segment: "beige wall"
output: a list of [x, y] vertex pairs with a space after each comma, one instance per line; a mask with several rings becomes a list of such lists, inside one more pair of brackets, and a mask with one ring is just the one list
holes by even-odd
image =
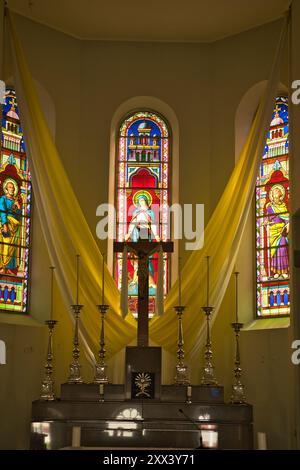
[[[180, 159], [180, 203], [205, 203], [206, 221], [221, 194], [235, 162], [235, 115], [240, 101], [249, 88], [258, 82], [267, 79], [278, 35], [278, 23], [272, 23], [211, 45], [164, 43], [81, 42], [18, 16], [17, 25], [33, 76], [49, 93], [55, 106], [56, 142], [64, 164], [93, 233], [97, 222], [95, 212], [98, 204], [107, 201], [108, 191], [110, 132], [111, 121], [116, 110], [123, 102], [135, 96], [154, 96], [172, 107], [177, 117], [180, 131], [179, 151]], [[242, 350], [248, 401], [254, 404], [255, 430], [268, 432], [270, 448], [288, 448], [291, 444], [292, 429], [290, 423], [291, 410], [288, 388], [292, 382], [289, 375], [289, 342], [286, 328], [274, 331], [252, 331], [242, 333]], [[44, 327], [0, 324], [0, 337], [8, 343], [8, 365], [0, 367], [0, 407], [5, 418], [0, 424], [0, 448], [21, 448], [27, 445], [26, 430], [28, 426], [31, 400], [38, 397], [40, 376], [37, 372], [42, 370], [45, 341]], [[49, 306], [47, 294], [49, 275], [47, 268], [49, 261], [36, 220], [33, 234], [31, 315], [40, 321], [46, 318]], [[232, 312], [222, 312], [214, 327], [217, 374], [220, 382], [225, 384], [228, 398], [230, 390], [233, 350], [232, 335], [229, 326]], [[245, 308], [250, 318], [254, 313], [250, 302]], [[250, 270], [249, 266], [240, 263], [239, 270]], [[253, 288], [246, 283], [243, 288], [248, 290]], [[286, 76], [283, 72], [282, 83], [286, 83]]]

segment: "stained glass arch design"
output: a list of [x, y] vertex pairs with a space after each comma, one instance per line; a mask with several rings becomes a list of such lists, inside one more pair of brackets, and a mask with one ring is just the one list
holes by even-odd
[[1, 153], [0, 172], [0, 311], [15, 313], [28, 313], [29, 255], [30, 247], [30, 236], [32, 193], [31, 180], [19, 112], [16, 94], [13, 88], [7, 88], [2, 111]]
[[289, 131], [288, 98], [284, 96], [277, 96], [266, 144], [256, 184], [256, 300], [257, 316], [260, 318], [286, 316], [290, 314], [290, 281], [289, 258]]
[[[133, 221], [143, 216], [147, 221], [147, 227], [150, 225], [149, 238], [154, 241], [158, 239], [165, 241], [169, 239], [170, 226], [167, 211], [163, 209], [169, 205], [170, 195], [169, 183], [170, 179], [170, 128], [166, 120], [160, 114], [153, 111], [141, 110], [129, 114], [121, 123], [119, 127], [116, 174], [117, 228], [116, 235], [117, 241], [123, 241], [128, 235], [132, 241], [138, 241], [139, 233], [133, 225]], [[128, 269], [128, 283], [129, 307], [133, 314], [137, 314], [137, 262], [134, 257], [129, 256], [127, 265]], [[149, 261], [149, 316], [153, 315], [155, 308], [155, 302], [158, 259], [158, 255], [154, 254]], [[122, 275], [122, 254], [117, 254], [116, 259], [115, 275], [118, 288], [121, 289]], [[169, 255], [164, 254], [164, 292], [166, 296], [169, 285], [169, 270], [170, 264]]]

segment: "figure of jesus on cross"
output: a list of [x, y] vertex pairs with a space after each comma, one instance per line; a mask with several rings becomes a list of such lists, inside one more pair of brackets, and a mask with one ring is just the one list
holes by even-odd
[[138, 286], [138, 326], [137, 345], [143, 347], [147, 347], [149, 343], [148, 304], [149, 298], [149, 286], [154, 286], [153, 269], [149, 269], [151, 261], [151, 255], [159, 251], [161, 246], [164, 252], [173, 252], [173, 242], [162, 242], [159, 235], [154, 212], [149, 205], [147, 196], [141, 191], [136, 196], [137, 208], [134, 210], [124, 242], [114, 242], [114, 252], [123, 252], [126, 243], [128, 251], [134, 254], [137, 258], [137, 267], [135, 267], [134, 279], [137, 278]]

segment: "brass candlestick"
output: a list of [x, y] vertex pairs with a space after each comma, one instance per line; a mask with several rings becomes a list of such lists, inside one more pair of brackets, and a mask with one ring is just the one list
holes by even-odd
[[213, 311], [213, 307], [207, 306], [202, 308], [206, 316], [206, 339], [205, 352], [204, 354], [205, 360], [201, 382], [202, 385], [217, 385], [217, 381], [214, 375], [214, 367], [212, 361], [213, 354], [211, 347], [212, 345], [210, 335], [210, 318]]
[[235, 365], [234, 372], [235, 380], [232, 386], [232, 390], [231, 403], [238, 404], [245, 403], [245, 399], [244, 386], [241, 381], [241, 377], [242, 373], [241, 364], [240, 354], [239, 339], [240, 331], [243, 327], [243, 323], [235, 322], [231, 324], [231, 325], [235, 333], [236, 343]]
[[184, 363], [184, 348], [183, 350], [184, 343], [183, 334], [182, 317], [185, 307], [183, 306], [176, 306], [175, 309], [178, 319], [178, 343], [177, 358], [176, 371], [175, 380], [175, 384], [180, 385], [189, 385], [190, 381], [189, 380], [188, 367]]
[[73, 360], [70, 365], [70, 374], [68, 379], [68, 383], [76, 384], [84, 382], [81, 376], [81, 366], [79, 360], [80, 356], [79, 339], [79, 324], [80, 312], [83, 306], [84, 305], [75, 304], [70, 306], [74, 313], [75, 321], [74, 332], [73, 347], [72, 356]]
[[241, 404], [245, 403], [245, 399], [244, 386], [241, 381], [242, 370], [241, 367], [240, 352], [239, 341], [240, 331], [243, 327], [243, 323], [240, 323], [238, 318], [239, 306], [238, 282], [239, 272], [234, 272], [235, 280], [235, 321], [231, 325], [235, 333], [236, 342], [235, 363], [234, 373], [235, 379], [234, 383], [232, 386], [232, 390], [231, 403]]
[[40, 400], [51, 401], [55, 400], [54, 388], [53, 371], [53, 331], [55, 326], [57, 322], [56, 320], [47, 320], [45, 322], [48, 327], [48, 343], [46, 361], [44, 368], [45, 368], [44, 378], [42, 382]]
[[106, 353], [105, 346], [105, 318], [106, 312], [110, 305], [100, 304], [98, 307], [101, 317], [101, 323], [100, 340], [99, 359], [95, 366], [95, 370], [94, 383], [99, 384], [108, 384], [107, 370], [107, 366], [105, 362], [105, 357]]

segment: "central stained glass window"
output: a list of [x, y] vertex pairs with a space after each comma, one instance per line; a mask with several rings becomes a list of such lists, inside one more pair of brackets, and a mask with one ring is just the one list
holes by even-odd
[[[138, 111], [131, 114], [124, 119], [119, 128], [117, 174], [117, 241], [124, 241], [128, 237], [133, 241], [137, 241], [141, 235], [142, 227], [147, 227], [148, 233], [147, 237], [152, 241], [168, 241], [170, 232], [168, 212], [166, 209], [169, 204], [170, 158], [170, 131], [166, 120], [157, 113], [149, 111]], [[138, 280], [137, 273], [138, 266], [136, 257], [130, 254], [127, 261], [128, 273], [128, 285], [129, 307], [133, 315], [137, 313]], [[149, 316], [153, 316], [155, 309], [155, 303], [158, 263], [158, 254], [153, 254], [149, 260]], [[122, 275], [122, 254], [116, 254], [116, 267], [115, 271], [118, 288], [121, 289]], [[168, 254], [164, 254], [164, 293], [167, 294], [169, 283], [169, 270], [170, 262]]]

